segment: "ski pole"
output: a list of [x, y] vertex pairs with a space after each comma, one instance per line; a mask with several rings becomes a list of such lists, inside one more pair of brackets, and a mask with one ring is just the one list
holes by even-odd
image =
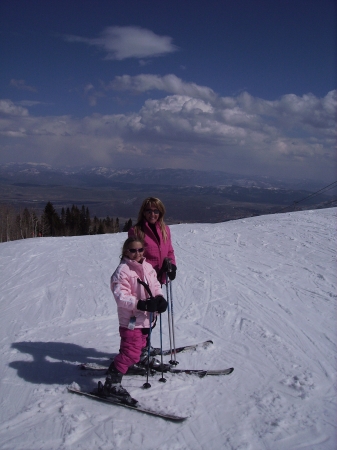
[[165, 380], [164, 376], [163, 353], [162, 336], [162, 317], [160, 313], [160, 343], [161, 357], [161, 361], [162, 377], [158, 380], [161, 382], [166, 382], [166, 378]]
[[[172, 272], [171, 260], [169, 258], [165, 258], [166, 260], [166, 264], [167, 270], [166, 275], [166, 279], [167, 301], [170, 306], [168, 310], [169, 312], [168, 316], [169, 324], [170, 346], [171, 359], [169, 362], [173, 365], [177, 365], [178, 363], [176, 359], [176, 347], [175, 343], [174, 324], [173, 298], [172, 293], [172, 283], [173, 282], [169, 281], [168, 273]], [[172, 356], [173, 353], [173, 358]]]
[[[149, 319], [150, 323], [148, 339], [148, 352], [147, 371], [147, 379], [146, 383], [143, 384], [143, 388], [147, 389], [151, 387], [151, 385], [148, 380], [149, 379], [150, 363], [151, 343], [152, 322], [152, 312], [150, 312], [150, 316]], [[150, 296], [150, 298], [154, 298], [153, 297], [152, 293], [147, 283], [144, 282], [138, 278], [137, 282], [143, 286]]]
[[174, 320], [173, 299], [172, 290], [172, 281], [170, 281], [170, 293], [171, 311], [172, 330], [172, 338], [173, 346], [174, 360], [169, 362], [172, 363], [170, 364], [177, 365], [178, 363], [176, 359], [176, 348], [175, 339]]
[[151, 385], [149, 382], [150, 361], [151, 343], [151, 334], [152, 328], [151, 330], [152, 320], [152, 312], [150, 312], [150, 325], [148, 339], [148, 352], [147, 371], [147, 379], [143, 386], [144, 389], [147, 389], [151, 387]]
[[170, 351], [171, 359], [172, 361], [172, 339], [171, 320], [171, 310], [169, 296], [169, 289], [168, 284], [169, 282], [167, 272], [166, 274], [166, 284], [167, 302], [168, 320], [169, 338]]
[[[147, 377], [147, 381], [143, 386], [144, 388], [148, 388], [152, 386], [151, 385], [148, 381], [150, 366], [151, 341], [152, 323], [152, 313], [150, 313], [150, 328], [148, 342], [148, 358]], [[160, 333], [161, 355], [161, 360], [162, 378], [158, 381], [165, 382], [166, 382], [166, 378], [165, 380], [163, 373], [163, 357], [162, 336], [162, 318], [160, 313]], [[142, 281], [141, 281], [138, 277], [137, 282], [143, 286], [150, 296], [150, 298], [153, 298], [153, 295], [148, 284]]]

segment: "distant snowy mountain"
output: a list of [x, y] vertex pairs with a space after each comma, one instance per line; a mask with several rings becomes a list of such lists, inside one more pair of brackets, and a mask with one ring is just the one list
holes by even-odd
[[287, 189], [313, 190], [321, 188], [325, 182], [317, 182], [310, 180], [298, 180], [290, 181], [280, 180], [264, 176], [246, 176], [238, 174], [231, 174], [220, 171], [202, 171], [182, 169], [147, 169], [143, 168], [135, 169], [115, 169], [104, 167], [74, 167], [54, 168], [48, 164], [26, 163], [9, 163], [0, 165], [0, 180], [11, 180], [15, 182], [29, 182], [30, 178], [34, 183], [40, 177], [41, 183], [50, 182], [67, 183], [72, 185], [76, 182], [80, 184], [97, 184], [100, 179], [102, 184], [106, 184], [106, 180], [112, 182], [138, 184], [169, 185], [176, 186], [230, 186], [234, 185], [248, 188], [253, 187]]
[[[217, 171], [212, 172], [176, 169], [114, 169], [103, 167], [70, 167], [56, 169], [46, 164], [11, 164], [0, 165], [0, 202], [14, 205], [18, 211], [26, 207], [36, 209], [42, 212], [47, 202], [52, 202], [60, 213], [62, 208], [66, 208], [74, 204], [78, 206], [85, 205], [90, 207], [90, 213], [99, 217], [118, 217], [124, 220], [136, 219], [140, 205], [145, 197], [154, 196], [160, 198], [165, 204], [167, 211], [166, 219], [171, 223], [192, 222], [219, 222], [287, 210], [328, 207], [336, 196], [337, 188], [324, 190], [325, 184], [304, 180], [289, 182], [259, 176], [249, 177]], [[297, 208], [298, 202], [307, 199]]]
[[[142, 404], [153, 409], [189, 416], [182, 424], [171, 423], [119, 407], [107, 405], [69, 394], [65, 388], [73, 382], [90, 391], [103, 376], [86, 375], [76, 367], [78, 363], [92, 361], [108, 364], [110, 356], [118, 352], [119, 342], [116, 306], [109, 288], [110, 277], [117, 265], [125, 233], [82, 237], [28, 239], [0, 244], [1, 359], [0, 374], [0, 449], [86, 450], [91, 449], [186, 449], [215, 450], [224, 449], [335, 450], [337, 446], [335, 419], [337, 415], [336, 386], [336, 277], [336, 224], [337, 208], [257, 217], [224, 223], [175, 225], [171, 227], [178, 268], [177, 277], [173, 284], [176, 344], [181, 345], [212, 339], [213, 347], [179, 355], [179, 368], [235, 368], [233, 375], [200, 379], [191, 375], [166, 375], [167, 383], [160, 383], [158, 375], [150, 379], [152, 389], [142, 390], [142, 377], [124, 377], [123, 384]], [[164, 347], [169, 346], [166, 313], [163, 322]], [[153, 330], [153, 345], [159, 346], [159, 326]]]

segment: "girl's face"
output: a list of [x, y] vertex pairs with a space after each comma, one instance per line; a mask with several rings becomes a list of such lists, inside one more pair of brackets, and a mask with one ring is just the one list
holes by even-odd
[[131, 243], [126, 251], [126, 256], [131, 260], [139, 262], [143, 259], [143, 255], [144, 249], [142, 243], [137, 241]]
[[156, 223], [159, 218], [160, 212], [153, 203], [151, 203], [145, 208], [144, 212], [144, 216], [145, 220], [151, 224], [152, 224]]

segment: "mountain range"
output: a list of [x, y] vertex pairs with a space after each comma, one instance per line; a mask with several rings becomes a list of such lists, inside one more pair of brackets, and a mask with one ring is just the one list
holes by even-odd
[[159, 197], [165, 204], [167, 211], [166, 219], [168, 223], [187, 222], [218, 222], [250, 216], [271, 213], [287, 207], [294, 211], [294, 204], [307, 197], [301, 208], [306, 209], [331, 201], [331, 197], [325, 194], [311, 197], [311, 193], [324, 187], [324, 182], [301, 179], [295, 180], [281, 180], [264, 176], [249, 176], [218, 171], [213, 172], [178, 169], [153, 169], [143, 168], [116, 169], [104, 167], [68, 167], [56, 168], [47, 164], [25, 163], [10, 163], [0, 165], [0, 186], [1, 202], [14, 205], [18, 208], [29, 207], [41, 210], [49, 200], [58, 209], [76, 204], [89, 206], [91, 214], [101, 217], [109, 216], [135, 220], [142, 200], [149, 196]]

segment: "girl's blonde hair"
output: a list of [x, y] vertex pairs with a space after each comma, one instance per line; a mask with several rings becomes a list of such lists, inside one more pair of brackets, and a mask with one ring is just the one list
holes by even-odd
[[167, 235], [166, 226], [164, 220], [164, 216], [166, 211], [164, 205], [159, 198], [152, 197], [147, 197], [143, 202], [140, 209], [138, 214], [137, 223], [134, 227], [134, 231], [136, 236], [144, 240], [145, 235], [142, 228], [142, 224], [144, 220], [144, 212], [149, 206], [153, 206], [155, 208], [159, 210], [159, 216], [158, 221], [164, 241], [166, 241], [168, 236]]
[[126, 253], [128, 249], [130, 244], [134, 242], [138, 242], [142, 244], [142, 246], [144, 246], [144, 242], [140, 237], [134, 236], [130, 236], [132, 237], [127, 238], [122, 247], [122, 253], [120, 258], [123, 259], [124, 256], [126, 256]]

